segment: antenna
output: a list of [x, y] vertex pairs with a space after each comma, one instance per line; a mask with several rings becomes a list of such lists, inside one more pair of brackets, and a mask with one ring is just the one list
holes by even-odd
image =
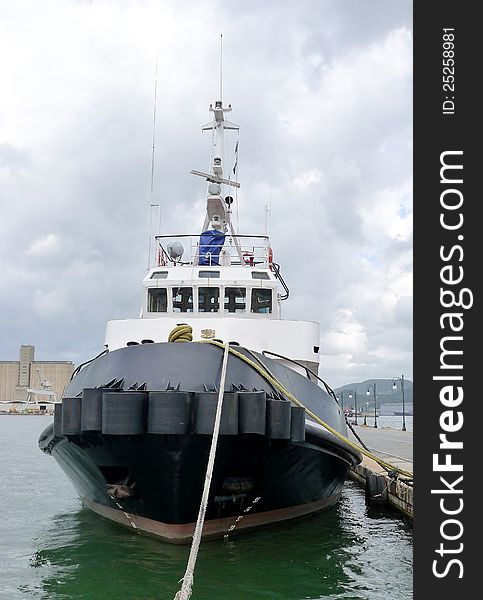
[[220, 36], [220, 93], [219, 98], [221, 102], [222, 100], [222, 93], [223, 67], [223, 38], [221, 33]]
[[158, 61], [156, 57], [155, 74], [154, 99], [153, 116], [153, 123], [152, 146], [151, 169], [150, 193], [151, 207], [153, 204], [153, 184], [154, 180], [155, 158], [155, 129], [156, 125], [157, 95], [157, 81]]
[[271, 229], [272, 208], [272, 193], [270, 189], [269, 200], [269, 214], [267, 231], [267, 235], [270, 233]]
[[[152, 227], [153, 229], [153, 208], [158, 206], [159, 212], [159, 220], [160, 222], [160, 205], [153, 202], [154, 188], [155, 157], [155, 144], [156, 122], [157, 96], [157, 84], [158, 62], [158, 58], [156, 57], [155, 75], [154, 94], [153, 121], [152, 146], [151, 165], [150, 194], [150, 215], [149, 236], [148, 259], [148, 271], [151, 263]], [[158, 230], [159, 228], [159, 223], [158, 224]]]
[[271, 204], [272, 206], [271, 190], [269, 193], [269, 204], [265, 204], [264, 206], [265, 212], [265, 235], [269, 235], [269, 231], [271, 223]]

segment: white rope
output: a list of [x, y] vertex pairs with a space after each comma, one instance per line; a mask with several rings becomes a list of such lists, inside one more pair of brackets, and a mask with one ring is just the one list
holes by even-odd
[[201, 502], [187, 565], [180, 590], [175, 595], [174, 600], [188, 600], [191, 596], [194, 577], [194, 571], [201, 539], [202, 532], [206, 511], [216, 452], [220, 426], [226, 374], [229, 350], [229, 345], [225, 343], [220, 381], [218, 399], [212, 440]]

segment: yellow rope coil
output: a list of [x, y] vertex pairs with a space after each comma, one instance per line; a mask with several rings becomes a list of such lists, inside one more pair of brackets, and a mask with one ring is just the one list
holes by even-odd
[[192, 326], [185, 324], [178, 324], [170, 333], [168, 338], [168, 342], [193, 342], [192, 331]]

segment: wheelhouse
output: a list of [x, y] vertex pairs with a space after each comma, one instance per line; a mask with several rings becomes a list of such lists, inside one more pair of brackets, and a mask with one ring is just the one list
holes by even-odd
[[223, 316], [280, 318], [280, 295], [277, 291], [278, 284], [275, 274], [269, 269], [237, 266], [225, 267], [220, 266], [200, 267], [181, 265], [175, 267], [155, 267], [149, 271], [144, 281], [145, 297], [142, 314], [143, 318], [158, 318], [179, 313], [184, 313], [193, 316], [200, 314], [205, 317], [214, 316], [218, 317]]

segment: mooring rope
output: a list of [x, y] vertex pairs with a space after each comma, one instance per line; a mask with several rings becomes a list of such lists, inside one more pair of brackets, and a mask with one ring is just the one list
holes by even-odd
[[219, 434], [227, 367], [229, 351], [229, 344], [221, 345], [224, 349], [220, 380], [218, 397], [212, 441], [209, 456], [203, 492], [198, 516], [193, 536], [188, 562], [180, 590], [175, 595], [174, 600], [187, 600], [191, 597], [194, 578], [194, 571], [201, 539], [203, 527], [207, 506], [215, 459]]
[[[355, 443], [325, 422], [308, 408], [304, 406], [302, 402], [286, 389], [277, 378], [273, 375], [268, 367], [255, 355], [249, 350], [247, 350], [255, 360], [249, 358], [240, 352], [230, 347], [229, 352], [251, 366], [270, 383], [296, 405], [302, 407], [308, 416], [328, 431], [354, 449], [360, 452], [365, 456], [373, 460], [387, 471], [410, 480], [413, 480], [413, 474], [383, 460], [368, 450], [361, 440], [361, 446]], [[182, 330], [188, 339], [182, 339], [178, 341], [192, 341], [192, 329], [189, 325], [181, 324], [170, 333], [169, 341], [171, 341], [172, 336], [176, 337], [178, 331]], [[218, 347], [225, 348], [222, 343], [212, 340], [199, 340], [199, 342], [209, 343]]]
[[[254, 361], [230, 347], [229, 352], [248, 364], [257, 371], [270, 383], [296, 405], [302, 407], [308, 415], [320, 425], [351, 447], [374, 461], [385, 469], [412, 480], [413, 474], [384, 461], [369, 451], [358, 445], [325, 422], [308, 408], [303, 405], [301, 401], [285, 388], [275, 376], [271, 374], [266, 365], [260, 366]], [[224, 345], [212, 340], [206, 340], [206, 342], [219, 347]], [[254, 356], [249, 349], [248, 352]], [[254, 357], [260, 362], [258, 358]]]

